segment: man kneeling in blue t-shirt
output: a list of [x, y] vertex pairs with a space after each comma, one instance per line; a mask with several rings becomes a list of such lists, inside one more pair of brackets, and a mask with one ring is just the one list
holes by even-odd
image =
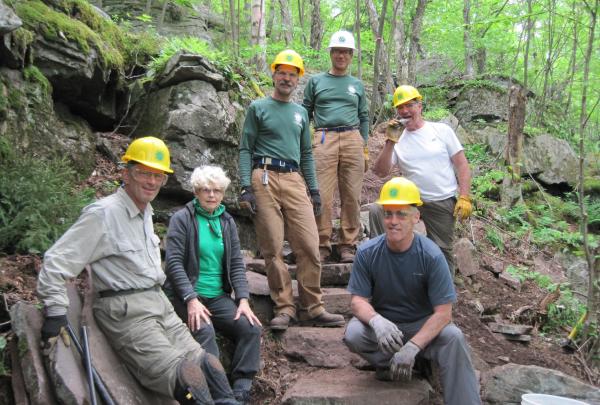
[[344, 340], [348, 347], [376, 367], [376, 378], [384, 380], [410, 380], [415, 359], [419, 355], [436, 363], [439, 367], [445, 405], [465, 405], [480, 404], [479, 386], [472, 364], [467, 344], [461, 330], [452, 323], [452, 303], [456, 302], [456, 292], [443, 254], [435, 243], [423, 236], [413, 233], [413, 228], [419, 219], [418, 205], [422, 204], [419, 191], [415, 184], [404, 178], [398, 177], [390, 180], [382, 187], [378, 204], [383, 205], [385, 233], [363, 244], [358, 248], [347, 290], [352, 294], [351, 307], [354, 316], [347, 325]]

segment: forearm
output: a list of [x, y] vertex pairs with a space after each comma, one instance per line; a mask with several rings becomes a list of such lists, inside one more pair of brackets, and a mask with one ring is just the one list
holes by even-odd
[[384, 147], [375, 161], [372, 170], [378, 177], [383, 177], [387, 176], [390, 172], [392, 167], [392, 159], [395, 143], [390, 141], [386, 141]]
[[459, 195], [470, 196], [471, 180], [471, 174], [470, 170], [469, 165], [464, 154], [464, 151], [460, 151], [451, 158], [456, 168], [458, 184]]
[[452, 319], [449, 315], [441, 313], [434, 313], [425, 323], [417, 333], [410, 339], [423, 350], [431, 341], [437, 337], [444, 327], [450, 323]]
[[369, 322], [377, 313], [367, 299], [362, 297], [354, 296], [353, 295], [351, 303], [351, 310], [354, 316], [362, 322], [368, 326]]

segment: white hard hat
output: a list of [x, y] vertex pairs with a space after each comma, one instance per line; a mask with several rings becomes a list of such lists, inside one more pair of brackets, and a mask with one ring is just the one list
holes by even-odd
[[346, 48], [350, 49], [355, 50], [355, 41], [353, 36], [350, 32], [342, 30], [336, 32], [332, 35], [329, 43], [328, 50], [329, 51], [333, 48]]

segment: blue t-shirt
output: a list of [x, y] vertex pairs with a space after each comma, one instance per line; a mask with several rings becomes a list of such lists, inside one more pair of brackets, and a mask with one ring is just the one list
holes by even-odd
[[445, 258], [437, 245], [426, 237], [416, 234], [410, 248], [403, 253], [394, 252], [388, 248], [385, 233], [359, 246], [352, 269], [348, 289], [351, 294], [370, 299], [371, 304], [380, 315], [396, 323], [410, 323], [432, 315], [434, 306], [456, 302], [456, 293]]

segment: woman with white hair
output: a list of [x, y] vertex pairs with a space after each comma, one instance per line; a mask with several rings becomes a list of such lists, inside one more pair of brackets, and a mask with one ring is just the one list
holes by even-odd
[[[196, 340], [209, 352], [218, 357], [219, 353], [215, 338], [215, 329], [234, 342], [235, 348], [232, 360], [231, 377], [233, 390], [237, 400], [243, 403], [249, 403], [252, 381], [259, 368], [261, 324], [249, 306], [249, 292], [237, 229], [234, 220], [225, 210], [222, 200], [230, 181], [221, 167], [214, 166], [201, 166], [194, 170], [190, 180], [195, 196], [186, 206], [174, 214], [169, 223], [166, 245], [166, 272], [168, 279], [165, 288], [177, 313], [187, 324]], [[230, 297], [233, 290], [236, 301]]]

